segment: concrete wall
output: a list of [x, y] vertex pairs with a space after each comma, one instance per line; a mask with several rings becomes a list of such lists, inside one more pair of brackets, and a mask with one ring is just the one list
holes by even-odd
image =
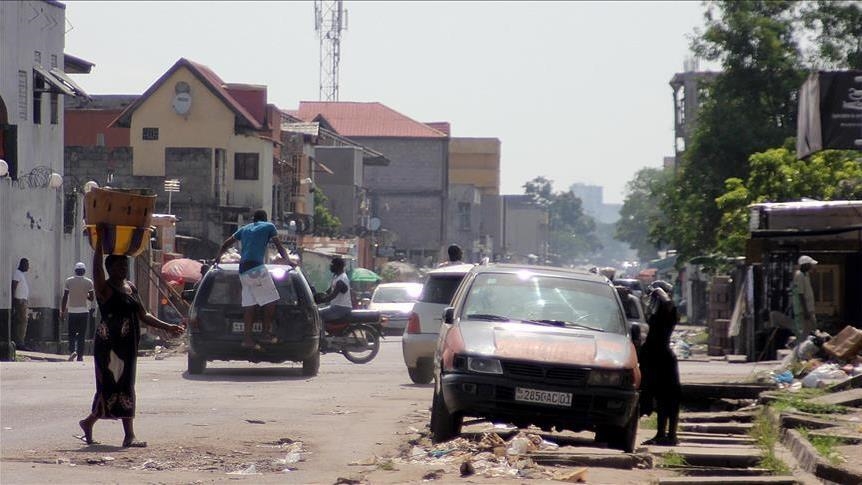
[[[31, 269], [28, 275], [31, 289], [32, 329], [29, 335], [37, 335], [55, 328], [63, 268], [70, 267], [62, 248], [62, 192], [46, 187], [48, 177], [52, 172], [63, 175], [63, 96], [58, 97], [58, 124], [50, 124], [50, 94], [41, 94], [41, 124], [33, 124], [33, 68], [38, 50], [41, 65], [48, 69], [54, 66], [63, 69], [65, 10], [60, 4], [37, 1], [16, 2], [0, 2], [0, 100], [6, 108], [9, 124], [17, 128], [17, 148], [7, 156], [10, 162], [17, 161], [17, 168], [10, 178], [0, 179], [0, 312], [5, 317], [11, 305], [11, 275], [21, 256], [30, 259]], [[26, 84], [19, 98], [19, 71], [24, 71]], [[1, 318], [0, 339], [6, 340], [6, 320]]]
[[315, 158], [329, 168], [333, 174], [322, 172], [315, 174], [315, 184], [328, 198], [327, 208], [342, 222], [342, 232], [349, 234], [360, 221], [359, 217], [361, 198], [361, 189], [363, 173], [362, 151], [353, 147], [315, 147]]
[[546, 256], [547, 248], [547, 214], [545, 210], [526, 201], [525, 196], [503, 196], [503, 250], [508, 254], [514, 256], [525, 256], [531, 254], [538, 255], [542, 260]]
[[[181, 191], [171, 195], [171, 211], [180, 219], [176, 226], [176, 233], [201, 239], [199, 246], [191, 245], [190, 257], [211, 257], [216, 247], [225, 237], [219, 218], [216, 198], [211, 185], [194, 183], [195, 179], [212, 180], [212, 148], [168, 148], [165, 152], [165, 176], [141, 176], [132, 174], [132, 149], [128, 147], [115, 148], [103, 147], [66, 147], [66, 173], [82, 184], [91, 179], [103, 186], [108, 185], [125, 188], [148, 188], [157, 195], [156, 213], [168, 213], [168, 194], [163, 191], [164, 178], [178, 178], [188, 182], [181, 184]], [[107, 181], [110, 172], [112, 181]]]
[[391, 163], [387, 166], [369, 166], [365, 168], [364, 183], [372, 200], [372, 215], [381, 219], [382, 227], [396, 234], [395, 249], [437, 255], [448, 240], [443, 216], [447, 213], [448, 167], [448, 138], [427, 139], [423, 138], [373, 138], [353, 137], [354, 141], [382, 153]]
[[[480, 258], [480, 231], [482, 211], [481, 206], [481, 191], [473, 185], [451, 184], [449, 188], [449, 211], [447, 220], [448, 228], [448, 239], [446, 246], [453, 243], [457, 244], [463, 249], [465, 262], [477, 262]], [[469, 221], [462, 220], [461, 211], [463, 206], [469, 215]], [[445, 249], [440, 258], [445, 259]]]
[[473, 185], [480, 189], [483, 194], [494, 195], [499, 195], [500, 179], [500, 169], [501, 147], [500, 140], [496, 138], [451, 138], [449, 145], [449, 174], [450, 184], [468, 184]]

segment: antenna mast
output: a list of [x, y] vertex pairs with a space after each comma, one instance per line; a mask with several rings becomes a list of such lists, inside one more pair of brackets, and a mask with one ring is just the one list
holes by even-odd
[[314, 0], [315, 12], [315, 30], [318, 34], [320, 44], [319, 51], [319, 101], [339, 101], [339, 75], [341, 32], [347, 29], [347, 11], [343, 9], [343, 0]]

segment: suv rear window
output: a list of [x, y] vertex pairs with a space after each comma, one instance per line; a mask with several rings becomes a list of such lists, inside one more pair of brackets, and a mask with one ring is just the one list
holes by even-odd
[[[220, 272], [210, 278], [205, 303], [212, 305], [223, 305], [240, 304], [241, 286], [238, 274], [232, 273]], [[274, 278], [275, 283], [280, 295], [280, 300], [277, 305], [285, 305], [294, 306], [299, 304], [299, 297], [295, 287], [294, 278], [297, 276], [289, 274], [280, 279]]]
[[438, 304], [444, 304], [448, 305], [451, 301], [455, 291], [465, 275], [443, 275], [437, 276], [431, 275], [425, 283], [421, 294], [418, 301], [422, 302]]

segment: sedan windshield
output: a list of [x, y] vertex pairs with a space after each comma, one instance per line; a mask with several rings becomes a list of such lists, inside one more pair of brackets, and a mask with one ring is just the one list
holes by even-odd
[[466, 298], [461, 317], [470, 320], [499, 321], [513, 321], [621, 333], [625, 333], [625, 318], [612, 287], [601, 283], [560, 277], [539, 275], [528, 272], [513, 274], [500, 274], [488, 273], [478, 275], [473, 282]]

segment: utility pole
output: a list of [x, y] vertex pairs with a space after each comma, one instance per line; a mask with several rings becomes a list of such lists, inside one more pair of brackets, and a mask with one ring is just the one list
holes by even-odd
[[320, 44], [319, 51], [319, 101], [339, 101], [339, 73], [341, 37], [342, 30], [347, 30], [347, 12], [343, 7], [343, 0], [314, 0], [315, 14], [315, 30], [318, 34]]

